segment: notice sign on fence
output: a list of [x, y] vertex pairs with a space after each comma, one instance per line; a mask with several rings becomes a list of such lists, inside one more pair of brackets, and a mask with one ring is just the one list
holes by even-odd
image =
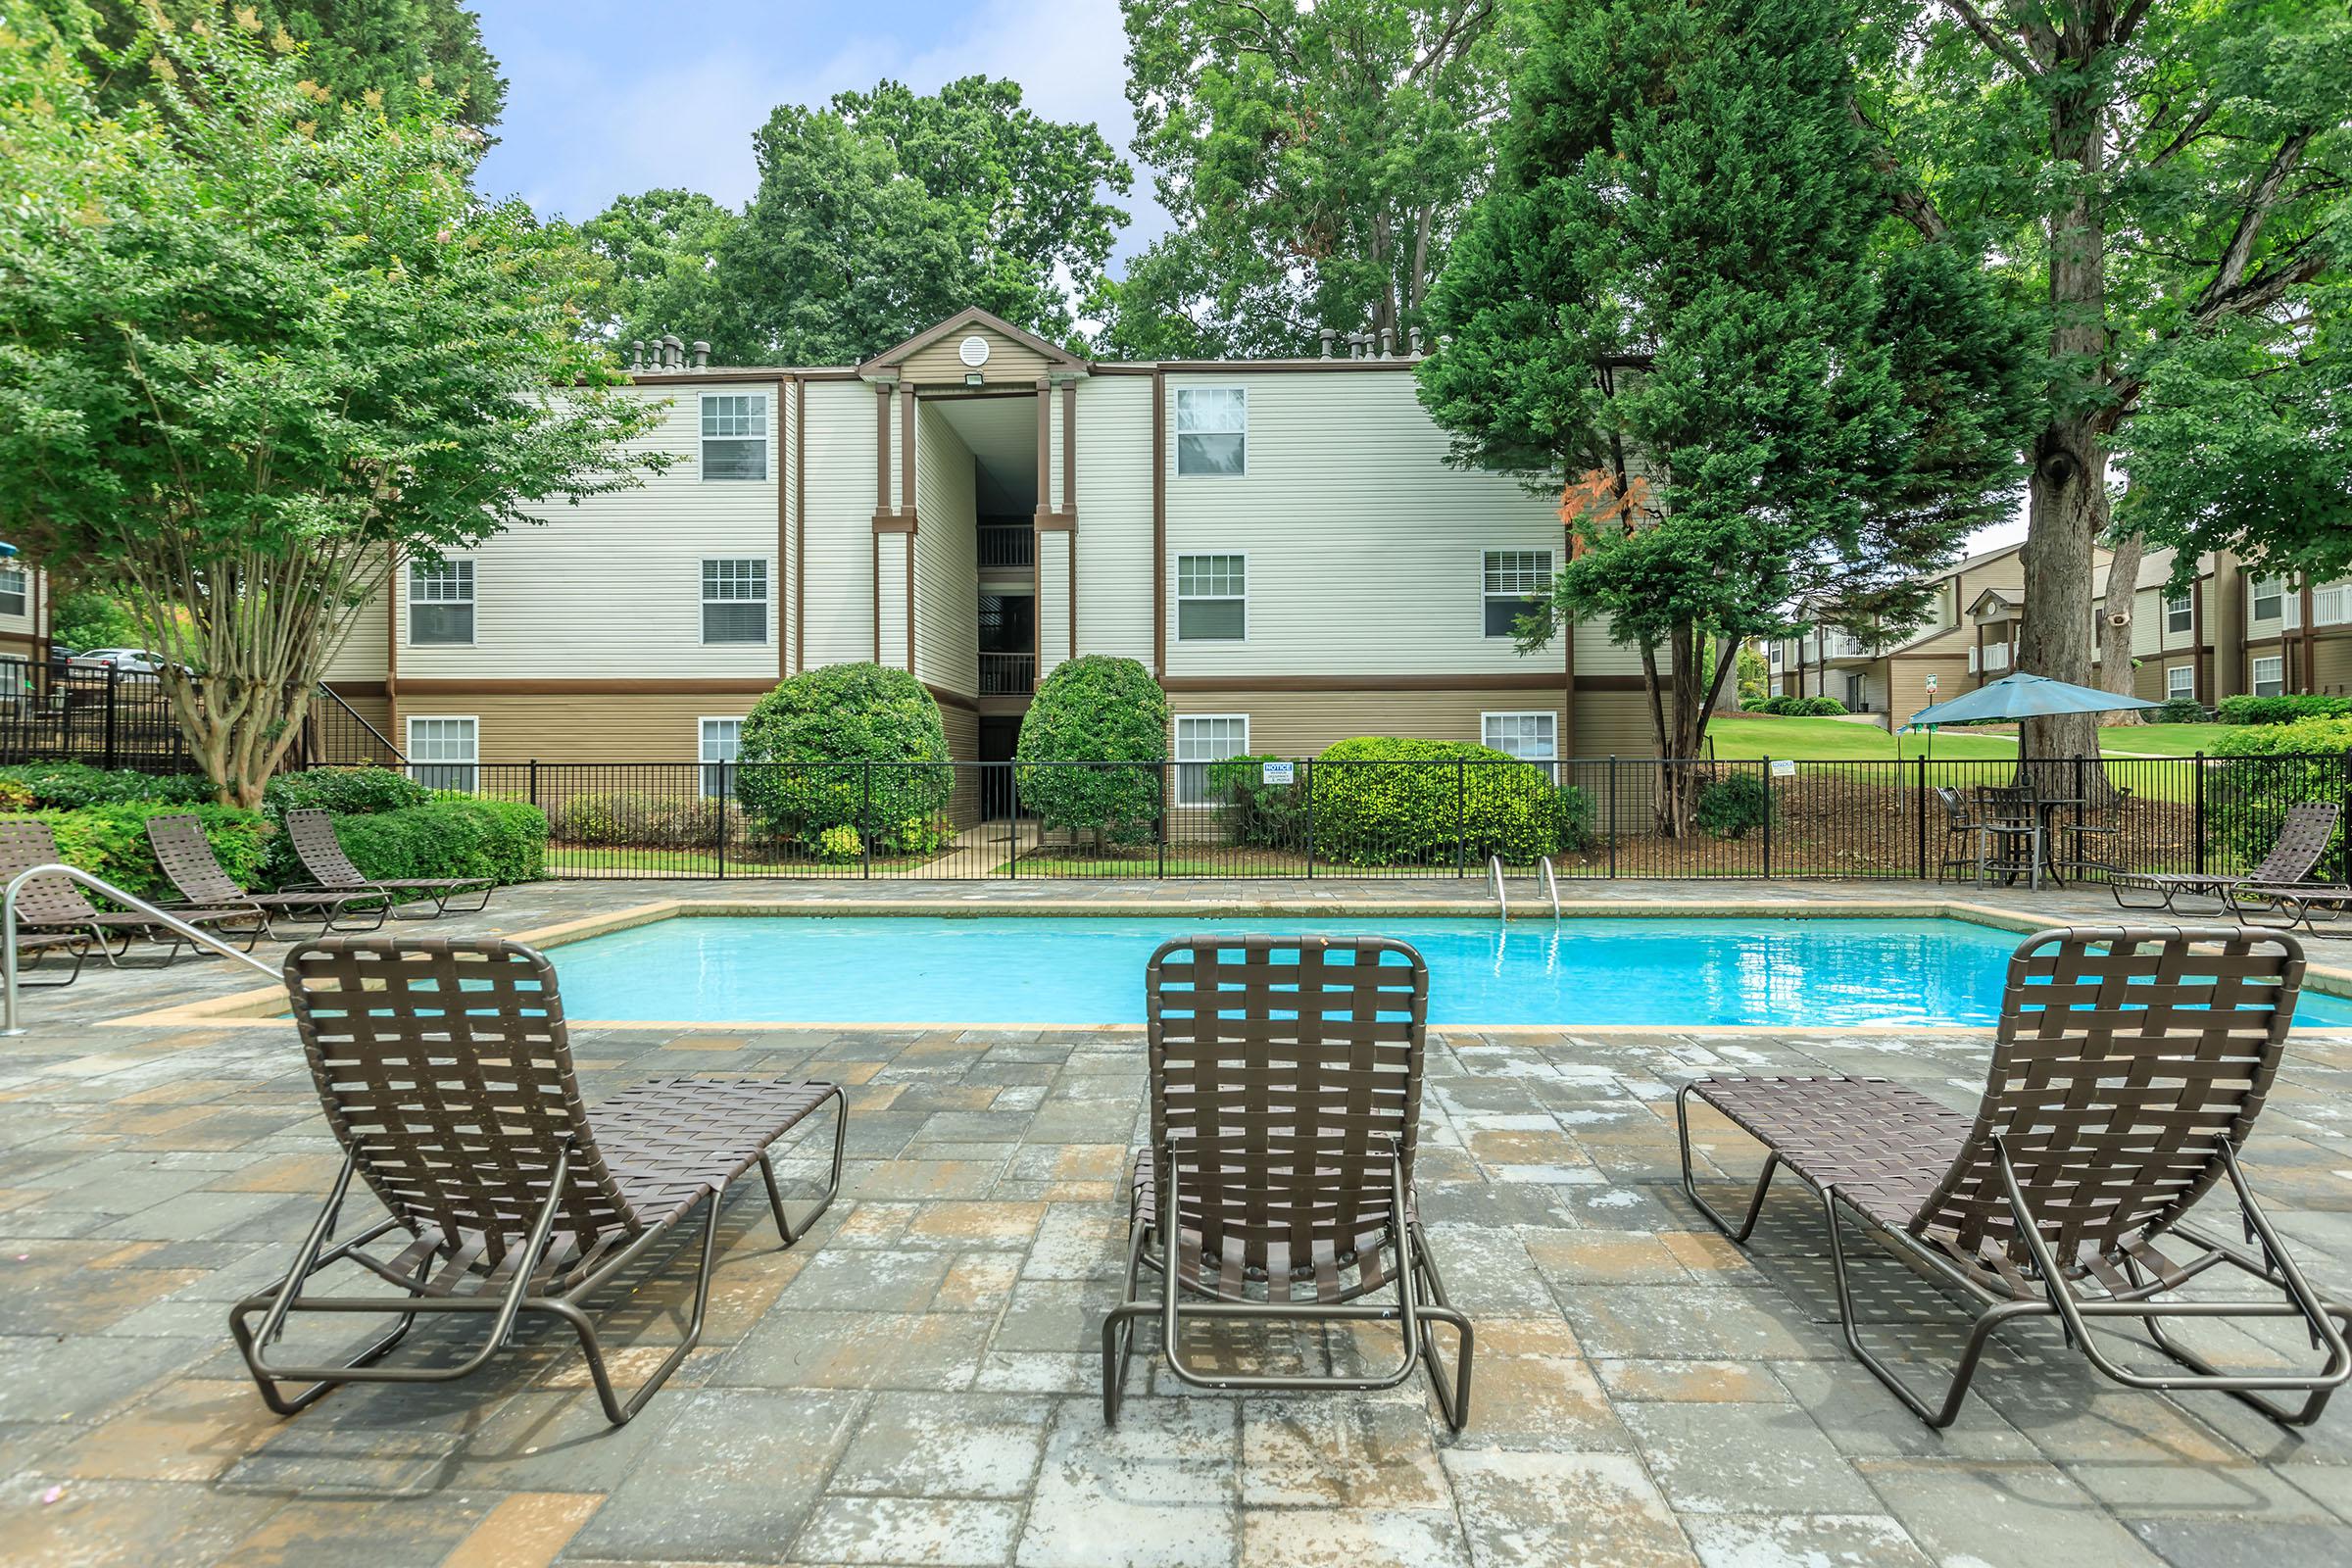
[[1785, 759], [1773, 759], [1770, 763], [1771, 775], [1778, 777], [1793, 777], [1797, 771], [1797, 765], [1794, 760]]
[[1265, 785], [1290, 785], [1294, 783], [1295, 763], [1290, 760], [1266, 760], [1261, 767], [1261, 782]]

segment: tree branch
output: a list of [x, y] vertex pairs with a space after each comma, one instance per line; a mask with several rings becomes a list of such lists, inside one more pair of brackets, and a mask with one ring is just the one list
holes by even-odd
[[2033, 77], [2041, 74], [2040, 68], [2021, 47], [1993, 26], [1969, 0], [1940, 0], [1941, 4], [1968, 27], [1985, 47], [2023, 75]]
[[1871, 135], [1867, 156], [1873, 168], [1889, 180], [1892, 210], [1930, 242], [1939, 242], [1947, 237], [1949, 228], [1931, 199], [1909, 178], [1883, 128], [1868, 117], [1855, 98], [1848, 96], [1850, 118]]
[[2286, 137], [2254, 182], [2213, 277], [2191, 308], [2192, 316], [2203, 320], [2220, 312], [2219, 303], [2239, 289], [2267, 216], [2278, 199], [2279, 192], [2313, 136], [2309, 129], [2299, 129]]

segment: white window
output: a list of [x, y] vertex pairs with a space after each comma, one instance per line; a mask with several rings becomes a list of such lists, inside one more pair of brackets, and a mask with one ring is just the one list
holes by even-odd
[[702, 794], [715, 798], [729, 793], [726, 764], [735, 762], [739, 760], [742, 719], [738, 717], [705, 717], [699, 720], [699, 755], [702, 765]]
[[471, 645], [475, 639], [475, 564], [469, 559], [449, 559], [437, 563], [412, 562], [409, 571], [409, 641], [414, 645]]
[[1770, 643], [1768, 650], [1769, 664], [1773, 668], [1780, 668], [1784, 662], [1785, 647], [1781, 641], [1776, 639]]
[[1211, 803], [1207, 763], [1249, 754], [1249, 720], [1247, 714], [1222, 715], [1182, 715], [1175, 718], [1176, 804], [1195, 807]]
[[2259, 578], [2252, 579], [2250, 612], [2253, 620], [2271, 620], [2282, 618], [2287, 586], [2283, 578]]
[[1539, 610], [1550, 591], [1552, 574], [1550, 550], [1489, 551], [1483, 552], [1484, 635], [1491, 638], [1515, 636], [1518, 619]]
[[1769, 695], [1776, 698], [1785, 695], [1783, 678], [1774, 675], [1769, 684]]
[[1181, 388], [1176, 389], [1177, 472], [1179, 476], [1221, 476], [1245, 474], [1247, 467], [1248, 406], [1246, 388]]
[[2282, 695], [2284, 690], [2282, 658], [2278, 656], [2257, 657], [2251, 661], [2252, 696], [2269, 697]]
[[2166, 673], [2166, 692], [2168, 700], [2191, 700], [2194, 696], [2194, 671], [2192, 666], [2184, 664], [2168, 666]]
[[2191, 592], [2168, 596], [2165, 600], [2165, 629], [2167, 633], [2186, 633], [2192, 629], [2194, 617]]
[[704, 481], [764, 480], [766, 476], [766, 399], [764, 394], [704, 394], [701, 398], [701, 476]]
[[1179, 556], [1177, 569], [1177, 634], [1179, 641], [1240, 641], [1246, 637], [1246, 558], [1241, 555]]
[[0, 566], [0, 614], [19, 616], [27, 613], [29, 574], [23, 566]]
[[1547, 710], [1486, 712], [1482, 714], [1482, 743], [1488, 748], [1524, 760], [1550, 763], [1556, 761], [1556, 714]]
[[767, 641], [768, 609], [767, 562], [760, 558], [742, 559], [707, 559], [701, 563], [702, 598], [702, 640], [705, 644], [762, 643]]
[[430, 788], [473, 792], [477, 783], [477, 718], [469, 716], [409, 716], [406, 726], [411, 777]]

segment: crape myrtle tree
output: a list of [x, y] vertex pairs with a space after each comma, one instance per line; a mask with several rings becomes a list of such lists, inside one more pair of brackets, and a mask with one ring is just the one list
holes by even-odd
[[[2019, 432], [2032, 466], [2020, 667], [2081, 684], [2091, 680], [2093, 547], [2118, 535], [2111, 504], [2116, 466], [2130, 481], [2121, 561], [2110, 569], [2101, 675], [2113, 687], [2129, 681], [2130, 612], [2140, 540], [2179, 547], [2183, 581], [2200, 550], [2234, 549], [2286, 568], [2340, 569], [2348, 550], [2342, 315], [2352, 224], [2352, 10], [2331, 0], [1879, 0], [1859, 52], [1866, 63], [1855, 114], [1871, 128], [1870, 158], [1894, 179], [1897, 211], [1929, 241], [1965, 234], [2034, 297], [2041, 390]], [[2096, 747], [2090, 719], [2080, 715], [2031, 721], [2025, 741], [2035, 755], [2081, 754]]]
[[35, 561], [126, 606], [145, 645], [168, 658], [161, 686], [197, 760], [224, 803], [253, 807], [297, 735], [320, 671], [396, 561], [462, 549], [527, 517], [527, 505], [622, 488], [662, 460], [623, 448], [659, 411], [613, 391], [606, 355], [583, 345], [571, 308], [588, 267], [578, 246], [517, 205], [484, 205], [467, 183], [480, 148], [447, 103], [421, 87], [415, 117], [344, 114], [322, 121], [299, 45], [273, 43], [250, 18], [243, 28], [162, 24], [139, 47], [153, 85], [111, 116], [97, 107], [84, 62], [100, 46], [34, 20], [0, 48], [0, 527]]
[[1499, 36], [1503, 0], [1123, 0], [1136, 158], [1155, 172], [1156, 194], [1177, 224], [1090, 303], [1103, 321], [1103, 351], [1138, 358], [1299, 354], [1319, 330], [1389, 332], [1400, 353], [1490, 160], [1489, 126], [1500, 104], [1505, 55]]
[[[1971, 255], [1898, 233], [1849, 107], [1848, 6], [1837, 0], [1546, 0], [1530, 8], [1494, 186], [1481, 201], [1432, 298], [1442, 347], [1419, 368], [1422, 401], [1452, 434], [1455, 462], [1515, 472], [1562, 494], [1573, 546], [1545, 612], [1523, 623], [1523, 646], [1539, 646], [1576, 618], [1598, 618], [1640, 651], [1654, 737], [1662, 757], [1695, 758], [1741, 643], [1825, 619], [1890, 637], [1924, 612], [1923, 571], [1948, 561], [1971, 530], [1999, 512], [2016, 464], [2007, 428], [2027, 391], [2019, 333]], [[1690, 769], [1660, 769], [1658, 823], [1678, 835], [1690, 821]]]

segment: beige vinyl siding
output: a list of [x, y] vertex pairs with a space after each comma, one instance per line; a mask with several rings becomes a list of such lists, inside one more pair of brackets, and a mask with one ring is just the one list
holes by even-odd
[[[1037, 676], [1040, 681], [1068, 657], [1069, 643], [1068, 608], [1071, 533], [1058, 530], [1041, 531], [1036, 542], [1038, 558], [1038, 593], [1036, 611], [1038, 620], [1039, 661]], [[1094, 582], [1092, 557], [1085, 564], [1090, 586]], [[1092, 621], [1081, 615], [1091, 634]], [[1149, 667], [1148, 649], [1144, 661]]]
[[891, 532], [878, 536], [878, 566], [880, 636], [877, 662], [886, 667], [908, 668], [907, 605], [907, 579], [909, 536], [903, 532]]
[[[1419, 408], [1411, 375], [1336, 368], [1329, 371], [1237, 373], [1182, 372], [1167, 376], [1168, 674], [1191, 677], [1253, 674], [1504, 672], [1560, 666], [1558, 650], [1522, 657], [1507, 640], [1483, 634], [1482, 551], [1495, 549], [1562, 549], [1562, 529], [1553, 504], [1506, 477], [1446, 467], [1446, 438]], [[1189, 388], [1232, 388], [1248, 392], [1247, 472], [1232, 476], [1179, 476], [1176, 459], [1177, 394]], [[1247, 637], [1236, 642], [1189, 643], [1178, 639], [1175, 600], [1179, 558], [1200, 554], [1248, 556]], [[1606, 670], [1615, 660], [1595, 647], [1595, 668]]]
[[[407, 569], [397, 572], [394, 585], [402, 677], [612, 678], [772, 676], [777, 669], [778, 495], [781, 478], [778, 385], [719, 385], [711, 391], [759, 396], [766, 403], [767, 479], [705, 483], [700, 476], [700, 387], [667, 382], [659, 391], [637, 388], [626, 395], [672, 403], [659, 425], [639, 443], [680, 460], [668, 470], [625, 491], [543, 509], [541, 525], [514, 529], [458, 554], [475, 563], [474, 642], [468, 646], [412, 644], [406, 614]], [[765, 643], [706, 646], [701, 641], [701, 562], [715, 557], [759, 559], [768, 564], [769, 626]]]
[[323, 677], [328, 681], [382, 681], [387, 671], [386, 626], [389, 586], [385, 586], [355, 611], [347, 637], [328, 659]]
[[910, 385], [964, 385], [970, 369], [959, 358], [960, 346], [966, 337], [978, 336], [989, 344], [990, 354], [980, 369], [985, 386], [1029, 386], [1048, 369], [1049, 363], [1043, 355], [983, 325], [952, 332], [900, 362], [900, 375]]
[[[877, 393], [861, 381], [810, 381], [807, 387], [806, 480], [807, 502], [807, 660], [810, 667], [874, 659], [872, 521], [875, 510], [875, 428]], [[901, 549], [903, 541], [891, 536], [881, 541], [885, 550]], [[903, 630], [897, 658], [891, 662], [904, 662]]]
[[[1109, 376], [1083, 381], [1077, 389], [1078, 549], [1081, 651], [1134, 659], [1150, 667], [1152, 658], [1152, 382], [1142, 376]], [[1054, 483], [1059, 486], [1059, 435], [1056, 429]], [[1067, 647], [1047, 639], [1047, 650], [1057, 658]], [[1052, 612], [1066, 618], [1066, 607]]]
[[972, 697], [977, 691], [977, 524], [975, 509], [975, 467], [972, 453], [935, 405], [917, 403], [916, 510], [920, 529], [914, 539], [916, 562], [916, 674], [946, 690]]
[[38, 637], [45, 621], [54, 585], [44, 580], [44, 574], [20, 560], [12, 564], [23, 574], [24, 612], [17, 613], [0, 613], [0, 637], [29, 641]]
[[[477, 759], [483, 764], [613, 762], [677, 764], [676, 768], [596, 776], [584, 770], [562, 786], [569, 789], [694, 793], [702, 717], [743, 716], [759, 699], [759, 694], [514, 694], [460, 693], [401, 697], [402, 719], [414, 716], [467, 715], [477, 718]], [[381, 728], [383, 703], [353, 703]], [[482, 781], [503, 791], [521, 786], [504, 775]], [[555, 791], [560, 778], [542, 771], [543, 791]]]

